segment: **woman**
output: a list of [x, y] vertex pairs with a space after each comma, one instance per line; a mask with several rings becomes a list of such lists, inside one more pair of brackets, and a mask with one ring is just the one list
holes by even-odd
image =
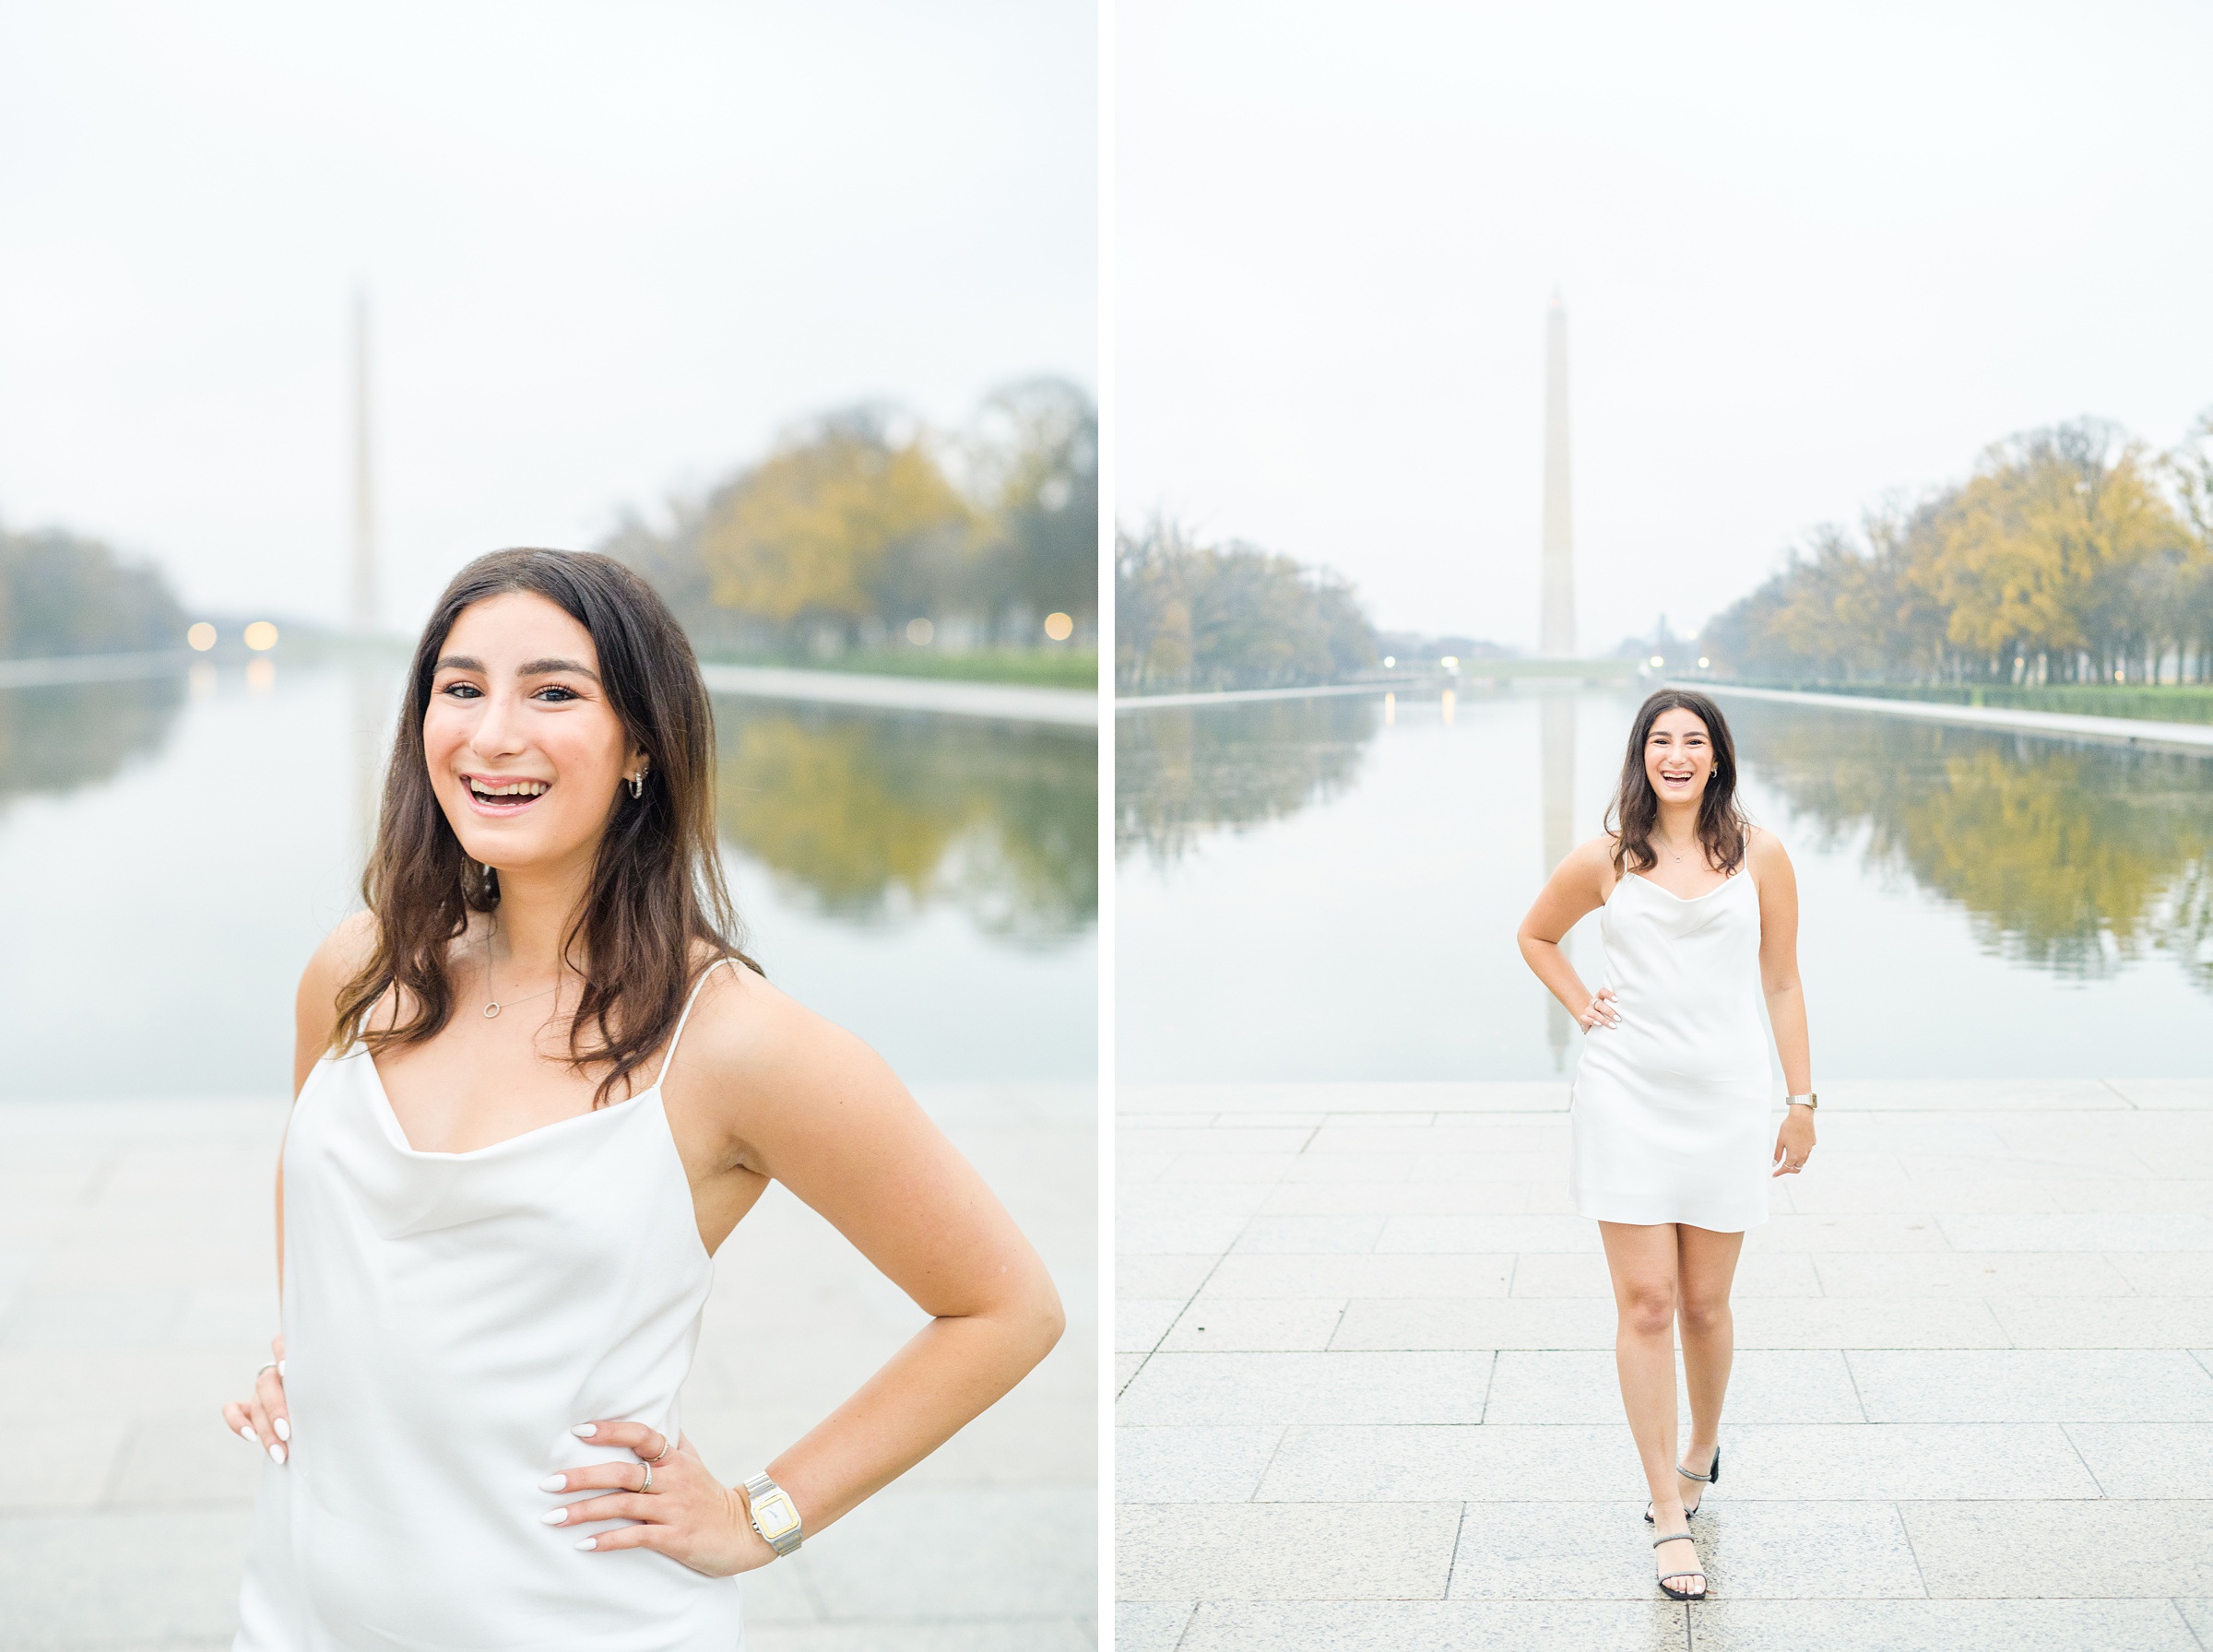
[[[1718, 1428], [1734, 1351], [1729, 1295], [1745, 1231], [1767, 1220], [1766, 1179], [1801, 1172], [1815, 1144], [1807, 1027], [1795, 956], [1797, 902], [1793, 867], [1780, 841], [1747, 822], [1735, 800], [1736, 761], [1727, 726], [1710, 698], [1667, 689], [1651, 695], [1637, 714], [1607, 831], [1569, 854], [1540, 893], [1518, 933], [1524, 960], [1588, 1033], [1572, 1092], [1573, 1194], [1579, 1213], [1598, 1219], [1617, 1307], [1616, 1372], [1650, 1493], [1659, 1587], [1675, 1599], [1702, 1599], [1706, 1587], [1687, 1524], [1700, 1502], [1683, 1493], [1719, 1481]], [[1592, 910], [1600, 909], [1607, 982], [1589, 994], [1559, 942]], [[1769, 1150], [1770, 1071], [1758, 1000], [1763, 993], [1788, 1092], [1786, 1115]], [[1678, 1462], [1673, 1330], [1679, 1322], [1691, 1411], [1691, 1440]]]
[[[283, 1330], [249, 1400], [225, 1406], [226, 1422], [267, 1451], [242, 1604], [241, 1652], [559, 1646], [641, 1652], [728, 1652], [742, 1640], [736, 1575], [765, 1564], [819, 1533], [992, 1405], [1055, 1344], [1063, 1316], [1047, 1271], [999, 1203], [870, 1048], [775, 990], [740, 949], [715, 850], [710, 704], [691, 650], [667, 608], [632, 572], [598, 555], [515, 549], [479, 558], [449, 585], [415, 654], [361, 913], [332, 932], [299, 987], [296, 1101], [280, 1155], [277, 1210]], [[836, 1412], [741, 1485], [718, 1478], [682, 1434], [677, 1411], [718, 1247], [774, 1179], [823, 1215], [934, 1318]], [[761, 1362], [775, 1363], [794, 1328], [760, 1326]]]

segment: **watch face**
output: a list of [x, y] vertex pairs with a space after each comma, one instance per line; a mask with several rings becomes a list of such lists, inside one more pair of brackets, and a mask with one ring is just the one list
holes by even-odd
[[753, 1502], [751, 1507], [754, 1520], [763, 1536], [771, 1540], [797, 1528], [800, 1523], [795, 1508], [786, 1494], [779, 1490], [768, 1493]]

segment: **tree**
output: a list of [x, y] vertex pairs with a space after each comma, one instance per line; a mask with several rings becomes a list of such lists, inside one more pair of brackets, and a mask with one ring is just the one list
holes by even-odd
[[932, 620], [941, 644], [996, 641], [1037, 645], [1045, 615], [1066, 611], [1083, 631], [1096, 626], [1097, 424], [1095, 408], [1078, 385], [1039, 378], [1005, 387], [987, 401], [966, 434], [936, 432], [881, 404], [843, 409], [787, 429], [765, 459], [741, 467], [704, 495], [674, 499], [665, 531], [628, 513], [599, 548], [638, 570], [676, 611], [698, 646], [723, 654], [832, 653], [896, 638], [916, 620]]
[[108, 546], [53, 528], [26, 534], [0, 531], [0, 658], [175, 649], [182, 645], [185, 620], [180, 604], [160, 572], [150, 565], [124, 562]]
[[919, 431], [899, 435], [881, 409], [863, 408], [834, 414], [788, 434], [770, 457], [734, 479], [709, 501], [698, 529], [698, 548], [715, 601], [787, 630], [832, 627], [848, 643], [860, 621], [874, 615], [895, 621], [926, 612], [931, 592], [968, 556], [976, 518], [926, 446]]
[[2213, 560], [2205, 535], [2213, 515], [2213, 414], [2180, 450], [2155, 459], [2115, 427], [2091, 419], [2018, 435], [1987, 448], [1966, 482], [1869, 513], [1857, 539], [1837, 528], [1818, 529], [1769, 580], [1708, 627], [1709, 648], [1731, 669], [1756, 674], [1849, 679], [1861, 677], [2002, 680], [2156, 678], [2170, 656], [2202, 679], [2213, 674]]
[[1141, 536], [1118, 535], [1117, 574], [1118, 682], [1133, 690], [1214, 690], [1324, 683], [1375, 664], [1376, 634], [1351, 585], [1326, 570], [1308, 570], [1291, 559], [1237, 542], [1216, 548], [1193, 544], [1174, 525], [1155, 519]]
[[1083, 389], [1062, 379], [1042, 378], [1010, 385], [988, 398], [970, 442], [978, 496], [992, 524], [989, 541], [977, 565], [977, 594], [995, 631], [1011, 613], [1021, 610], [1024, 633], [1045, 613], [1063, 611], [1087, 631], [1095, 623], [1098, 494], [1098, 431], [1096, 409]]
[[1943, 552], [1927, 566], [1931, 595], [1949, 609], [1949, 640], [2003, 669], [2030, 654], [2093, 655], [2103, 677], [2108, 661], [2143, 657], [2145, 649], [2166, 640], [2163, 617], [2145, 606], [2157, 585], [2147, 572], [2181, 543], [2180, 525], [2147, 473], [2140, 449], [2103, 421], [2084, 420], [2009, 439], [1987, 450], [1982, 466], [1944, 511], [1939, 526]]

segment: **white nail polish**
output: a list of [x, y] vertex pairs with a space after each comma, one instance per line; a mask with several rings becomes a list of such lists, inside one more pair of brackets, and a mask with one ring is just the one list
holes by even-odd
[[578, 1551], [588, 1551], [596, 1548], [596, 1538], [587, 1537], [577, 1541], [574, 1546]]
[[547, 1511], [541, 1517], [542, 1521], [549, 1525], [560, 1525], [567, 1521], [568, 1512], [566, 1506]]
[[251, 1427], [243, 1425], [239, 1428], [238, 1433], [241, 1438], [251, 1444], [258, 1444], [257, 1436]]
[[285, 1446], [279, 1443], [269, 1446], [268, 1451], [270, 1456], [275, 1462], [280, 1466], [285, 1463], [287, 1455]]
[[280, 1359], [277, 1364], [277, 1369], [280, 1378], [286, 1375], [286, 1363]]
[[567, 1489], [566, 1475], [555, 1474], [543, 1479], [538, 1484], [538, 1489], [544, 1492], [556, 1493]]
[[279, 1439], [289, 1443], [291, 1438], [291, 1433], [288, 1419], [279, 1417], [273, 1420], [273, 1428]]
[[574, 1426], [571, 1431], [576, 1437], [590, 1438], [598, 1432], [596, 1423], [586, 1423]]

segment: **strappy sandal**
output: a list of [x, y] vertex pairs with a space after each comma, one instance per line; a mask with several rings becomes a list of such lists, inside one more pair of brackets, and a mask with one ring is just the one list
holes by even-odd
[[[1702, 1600], [1706, 1595], [1706, 1575], [1701, 1571], [1685, 1571], [1661, 1575], [1656, 1578], [1657, 1586], [1663, 1593], [1675, 1600], [1687, 1601]], [[1695, 1592], [1671, 1587], [1670, 1578], [1698, 1577], [1700, 1586]], [[1662, 1544], [1675, 1540], [1693, 1540], [1687, 1527], [1684, 1532], [1656, 1537], [1652, 1545], [1655, 1549]]]
[[[1678, 1463], [1676, 1472], [1686, 1479], [1710, 1484], [1718, 1483], [1719, 1463], [1719, 1448], [1717, 1441], [1708, 1473], [1701, 1474], [1686, 1469]], [[1700, 1504], [1691, 1506], [1685, 1511], [1686, 1520], [1696, 1516], [1702, 1504], [1703, 1493]], [[1649, 1503], [1643, 1517], [1646, 1524], [1655, 1524], [1651, 1506]]]

